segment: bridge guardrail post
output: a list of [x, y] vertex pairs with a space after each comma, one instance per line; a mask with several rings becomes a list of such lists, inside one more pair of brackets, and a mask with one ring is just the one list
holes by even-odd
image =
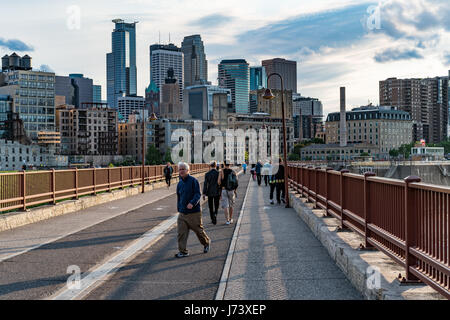
[[326, 167], [325, 176], [325, 199], [326, 203], [325, 216], [329, 216], [328, 209], [329, 211], [329, 205], [328, 201], [329, 201], [328, 197], [329, 191], [329, 185], [328, 180], [329, 175], [328, 171], [333, 170], [332, 168], [328, 167]]
[[370, 196], [370, 192], [369, 183], [367, 179], [372, 176], [376, 176], [377, 175], [373, 172], [365, 172], [364, 175], [364, 235], [365, 239], [364, 248], [373, 248], [373, 246], [369, 244], [368, 239], [369, 237], [370, 239], [370, 231], [368, 228], [368, 224], [372, 223], [371, 222]]
[[404, 179], [405, 185], [405, 195], [404, 193], [405, 201], [404, 209], [405, 231], [405, 260], [406, 282], [417, 282], [420, 280], [410, 272], [410, 267], [417, 265], [417, 259], [414, 255], [410, 254], [410, 248], [417, 246], [417, 237], [416, 233], [417, 221], [417, 214], [415, 210], [414, 202], [412, 196], [409, 185], [416, 182], [421, 182], [421, 178], [416, 176], [409, 176]]
[[24, 169], [22, 172], [22, 182], [23, 198], [23, 210], [26, 211], [26, 172]]
[[79, 182], [78, 172], [78, 168], [75, 168], [75, 199], [78, 200], [79, 198], [78, 194]]
[[315, 169], [314, 167], [314, 193], [315, 191], [314, 200], [314, 209], [318, 209], [317, 204], [318, 184], [318, 172], [320, 169], [320, 167], [316, 167]]
[[57, 204], [56, 203], [56, 173], [54, 168], [52, 168], [52, 175], [51, 173], [52, 179], [52, 185], [53, 201], [53, 205]]
[[349, 173], [349, 170], [345, 169], [344, 169], [340, 171], [340, 201], [341, 211], [340, 209], [341, 217], [341, 224], [340, 229], [344, 229], [346, 228], [344, 225], [344, 218], [345, 200], [345, 196], [346, 192], [344, 188], [344, 175], [345, 173]]

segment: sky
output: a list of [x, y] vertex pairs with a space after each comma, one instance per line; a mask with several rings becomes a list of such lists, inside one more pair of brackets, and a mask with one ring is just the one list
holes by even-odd
[[325, 114], [339, 110], [339, 87], [346, 86], [347, 108], [379, 103], [379, 81], [392, 77], [402, 78], [446, 76], [450, 67], [450, 8], [447, 0], [388, 0], [384, 1], [344, 0], [280, 0], [276, 2], [263, 0], [230, 0], [226, 1], [206, 0], [88, 0], [23, 0], [2, 4], [2, 18], [0, 22], [0, 56], [14, 52], [31, 55], [34, 68], [53, 71], [58, 75], [67, 75], [71, 73], [82, 73], [102, 86], [103, 99], [106, 100], [106, 53], [111, 52], [111, 35], [114, 25], [111, 20], [121, 18], [128, 22], [137, 21], [137, 48], [138, 94], [143, 95], [149, 83], [149, 45], [160, 42], [167, 43], [171, 42], [179, 46], [186, 35], [200, 34], [204, 42], [208, 63], [208, 80], [217, 85], [217, 65], [223, 59], [245, 59], [253, 66], [261, 65], [261, 60], [279, 57], [297, 61], [298, 92], [305, 96], [318, 98], [322, 101]]

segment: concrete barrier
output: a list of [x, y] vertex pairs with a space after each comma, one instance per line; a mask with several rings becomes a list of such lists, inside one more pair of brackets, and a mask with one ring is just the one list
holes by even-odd
[[332, 217], [324, 217], [325, 210], [317, 209], [313, 209], [313, 203], [306, 203], [306, 198], [301, 198], [300, 195], [290, 192], [290, 203], [302, 220], [306, 223], [328, 252], [338, 266], [358, 291], [368, 300], [448, 300], [432, 288], [425, 284], [403, 285], [396, 279], [399, 274], [405, 275], [404, 269], [385, 254], [377, 250], [359, 250], [360, 243], [364, 243], [364, 239], [356, 233], [351, 231], [338, 231], [339, 221]]
[[[20, 227], [26, 225], [69, 213], [79, 211], [94, 206], [132, 196], [137, 195], [143, 190], [141, 186], [136, 187], [130, 187], [122, 190], [118, 189], [112, 191], [90, 196], [83, 197], [77, 200], [68, 200], [58, 203], [55, 205], [45, 205], [37, 208], [33, 208], [26, 211], [22, 211], [3, 214], [0, 215], [0, 232]], [[162, 180], [145, 185], [145, 192], [161, 188], [166, 187], [166, 182]], [[195, 174], [192, 176], [199, 177], [204, 176], [206, 172], [205, 173]]]

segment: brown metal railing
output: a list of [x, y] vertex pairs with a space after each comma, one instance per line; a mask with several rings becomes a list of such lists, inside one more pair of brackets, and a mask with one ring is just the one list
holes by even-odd
[[[133, 167], [123, 167], [103, 168], [56, 170], [4, 173], [0, 174], [0, 212], [11, 211], [17, 209], [21, 209], [25, 210], [30, 207], [42, 204], [51, 203], [56, 204], [57, 200], [70, 199], [77, 199], [81, 196], [90, 195], [115, 189], [122, 189], [129, 186], [142, 184], [142, 166], [135, 166]], [[146, 184], [164, 179], [163, 172], [164, 165], [158, 165], [154, 166], [145, 166], [144, 173], [144, 178]], [[190, 174], [202, 173], [209, 170], [209, 164], [190, 164]], [[178, 177], [178, 168], [175, 164], [174, 168], [173, 177]]]
[[314, 207], [324, 209], [327, 215], [337, 218], [341, 223], [341, 228], [348, 228], [365, 238], [361, 246], [367, 248], [375, 248], [385, 253], [405, 269], [406, 277], [401, 281], [406, 282], [421, 281], [429, 285], [445, 296], [450, 299], [450, 254], [449, 250], [450, 232], [450, 188], [420, 183], [419, 177], [410, 177], [400, 180], [376, 177], [374, 173], [368, 173], [364, 175], [350, 174], [346, 169], [339, 172], [328, 168], [323, 169], [303, 166], [296, 164], [289, 164], [288, 169], [290, 187], [309, 201], [314, 203]]

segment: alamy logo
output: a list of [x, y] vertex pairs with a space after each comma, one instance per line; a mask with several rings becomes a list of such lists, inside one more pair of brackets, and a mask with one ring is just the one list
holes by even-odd
[[194, 121], [193, 132], [186, 129], [178, 129], [174, 130], [171, 136], [171, 142], [176, 144], [171, 151], [171, 158], [174, 163], [182, 162], [191, 163], [209, 163], [214, 160], [220, 162], [228, 161], [229, 163], [242, 164], [246, 162], [253, 163], [259, 161], [263, 164], [270, 161], [273, 167], [273, 175], [278, 169], [280, 154], [280, 133], [278, 129], [263, 129], [257, 130], [253, 128], [245, 130], [241, 129], [228, 129], [225, 131], [221, 131], [215, 128], [203, 131], [202, 121]]
[[368, 289], [380, 289], [381, 287], [381, 276], [380, 269], [377, 267], [370, 266], [369, 268], [368, 266], [366, 273], [367, 277], [366, 284]]
[[368, 7], [366, 11], [369, 15], [366, 20], [366, 26], [368, 30], [372, 31], [381, 29], [381, 6], [380, 4], [378, 5], [373, 5]]
[[72, 265], [67, 268], [67, 273], [72, 275], [70, 275], [67, 280], [67, 285], [68, 289], [73, 290], [75, 289], [78, 290], [81, 288], [81, 271], [79, 266], [75, 265]]
[[80, 30], [81, 28], [81, 8], [77, 5], [71, 5], [73, 6], [69, 6], [66, 10], [67, 18], [66, 24], [68, 29], [71, 30]]

